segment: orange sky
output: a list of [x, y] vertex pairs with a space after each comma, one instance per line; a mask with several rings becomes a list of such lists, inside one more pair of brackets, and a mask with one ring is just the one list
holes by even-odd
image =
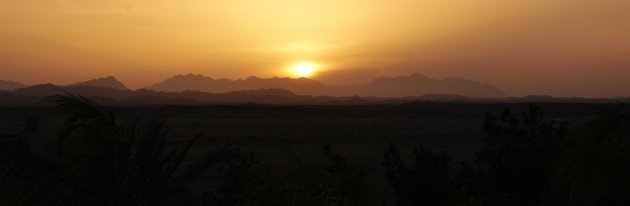
[[630, 2], [625, 0], [345, 0], [212, 0], [95, 0], [0, 0], [0, 79], [13, 80], [31, 84], [48, 82], [64, 84], [113, 74], [132, 88], [144, 87], [179, 73], [198, 73], [213, 77], [242, 78], [252, 75], [264, 77], [292, 75], [286, 72], [288, 66], [301, 61], [316, 62], [324, 67], [314, 78], [330, 84], [343, 85], [364, 83], [377, 76], [405, 75], [415, 72], [438, 78], [454, 76], [468, 78], [495, 85], [512, 95], [542, 94], [602, 97], [630, 94], [627, 84], [630, 80]]

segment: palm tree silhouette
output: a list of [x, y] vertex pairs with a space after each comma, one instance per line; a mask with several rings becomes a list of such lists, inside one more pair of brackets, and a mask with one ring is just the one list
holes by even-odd
[[630, 205], [630, 105], [622, 103], [615, 107], [609, 107], [603, 110], [600, 118], [585, 124], [578, 128], [575, 136], [569, 140], [567, 147], [560, 155], [553, 175], [553, 179], [550, 189], [550, 205]]
[[[0, 169], [0, 181], [14, 183], [0, 188], [0, 203], [8, 203], [12, 205], [24, 204], [29, 205], [34, 202], [42, 203], [40, 199], [49, 199], [46, 205], [60, 204], [67, 205], [164, 205], [192, 203], [193, 199], [189, 190], [188, 185], [195, 180], [208, 168], [236, 156], [239, 151], [228, 146], [218, 151], [211, 152], [199, 161], [183, 166], [187, 156], [194, 144], [202, 138], [201, 134], [189, 139], [183, 147], [174, 147], [167, 144], [168, 132], [161, 121], [153, 120], [140, 127], [140, 121], [136, 119], [127, 125], [119, 124], [113, 112], [86, 98], [72, 95], [63, 95], [50, 98], [55, 104], [55, 111], [66, 116], [65, 128], [55, 144], [55, 151], [47, 153], [37, 152], [23, 138], [17, 137], [4, 140], [2, 147], [2, 159], [12, 161], [3, 163]], [[59, 192], [49, 193], [43, 192], [31, 186], [40, 182], [55, 183], [48, 189], [57, 188]], [[34, 178], [20, 178], [22, 176]], [[41, 194], [36, 196], [30, 194]]]

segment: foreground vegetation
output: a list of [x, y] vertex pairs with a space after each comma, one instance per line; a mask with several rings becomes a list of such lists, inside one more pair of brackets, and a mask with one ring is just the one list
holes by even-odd
[[[0, 205], [271, 205], [384, 205], [391, 204], [399, 206], [428, 205], [630, 205], [630, 112], [625, 104], [605, 111], [599, 119], [571, 129], [565, 123], [544, 120], [542, 109], [532, 106], [521, 113], [506, 110], [499, 114], [487, 114], [485, 118], [486, 145], [477, 155], [474, 162], [452, 163], [448, 153], [432, 151], [421, 144], [414, 148], [410, 161], [404, 161], [405, 157], [392, 142], [384, 148], [381, 161], [393, 192], [394, 202], [387, 202], [373, 193], [365, 173], [326, 144], [322, 149], [322, 154], [329, 162], [324, 166], [305, 165], [289, 147], [283, 153], [293, 164], [283, 168], [269, 168], [259, 162], [254, 155], [243, 153], [229, 144], [215, 151], [209, 151], [197, 163], [186, 158], [197, 141], [205, 137], [200, 134], [183, 143], [167, 142], [168, 131], [159, 120], [144, 121], [138, 120], [119, 122], [111, 111], [85, 98], [74, 96], [58, 96], [53, 98], [58, 113], [67, 117], [64, 130], [54, 145], [43, 148], [33, 146], [22, 136], [0, 138]], [[193, 183], [208, 174], [215, 174], [223, 177], [218, 186], [197, 188]]]

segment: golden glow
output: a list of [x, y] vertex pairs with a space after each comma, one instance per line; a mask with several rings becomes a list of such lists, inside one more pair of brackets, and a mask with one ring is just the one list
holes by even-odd
[[[367, 83], [376, 77], [406, 75], [416, 72], [435, 77], [463, 77], [494, 85], [513, 95], [548, 94], [567, 96], [592, 96], [605, 97], [630, 94], [622, 85], [630, 80], [630, 61], [629, 20], [630, 0], [513, 0], [474, 0], [470, 1], [446, 0], [272, 0], [264, 1], [242, 0], [190, 0], [185, 2], [174, 0], [102, 0], [96, 1], [74, 0], [0, 0], [0, 79], [17, 81], [28, 84], [48, 83], [67, 84], [112, 74], [133, 89], [143, 88], [177, 74], [197, 73], [217, 78], [238, 79], [254, 75], [261, 77], [307, 76], [330, 85], [353, 85]], [[310, 59], [326, 63], [325, 67], [318, 63], [312, 71], [294, 71], [293, 60]]]
[[313, 73], [317, 71], [318, 67], [317, 65], [312, 63], [304, 62], [305, 63], [300, 63], [293, 65], [292, 69], [293, 74], [298, 77], [308, 77], [312, 75]]

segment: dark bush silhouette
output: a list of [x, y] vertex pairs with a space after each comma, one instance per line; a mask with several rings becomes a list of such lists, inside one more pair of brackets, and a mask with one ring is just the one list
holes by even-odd
[[485, 115], [484, 129], [487, 135], [485, 141], [487, 146], [478, 153], [476, 163], [481, 172], [477, 178], [481, 179], [481, 201], [485, 205], [535, 205], [540, 203], [546, 190], [556, 154], [560, 150], [567, 133], [562, 129], [555, 129], [543, 120], [542, 111], [539, 107], [532, 105], [518, 117], [509, 110], [504, 110], [500, 117], [490, 114]]
[[436, 154], [420, 145], [414, 148], [413, 152], [414, 162], [413, 166], [409, 168], [404, 164], [397, 147], [391, 142], [384, 152], [384, 161], [383, 165], [386, 170], [386, 175], [394, 191], [395, 199], [395, 205], [400, 206], [425, 205], [445, 206], [454, 204], [456, 199], [456, 191], [452, 180], [449, 175], [449, 164], [450, 158], [443, 152]]
[[[329, 165], [323, 167], [315, 167], [302, 165], [299, 160], [297, 165], [289, 168], [276, 169], [266, 168], [250, 156], [244, 156], [240, 163], [232, 166], [227, 174], [225, 182], [217, 190], [210, 193], [206, 196], [207, 205], [221, 205], [230, 206], [253, 205], [348, 205], [374, 205], [365, 176], [361, 170], [348, 166], [345, 160], [341, 155], [334, 153], [328, 144], [324, 149], [324, 153], [330, 161]], [[297, 157], [293, 154], [291, 158]]]
[[455, 186], [457, 190], [457, 203], [454, 205], [463, 205], [470, 206], [483, 205], [482, 199], [485, 183], [484, 184], [483, 173], [475, 170], [470, 164], [466, 162], [462, 162], [460, 166], [460, 170], [457, 174], [455, 178]]

